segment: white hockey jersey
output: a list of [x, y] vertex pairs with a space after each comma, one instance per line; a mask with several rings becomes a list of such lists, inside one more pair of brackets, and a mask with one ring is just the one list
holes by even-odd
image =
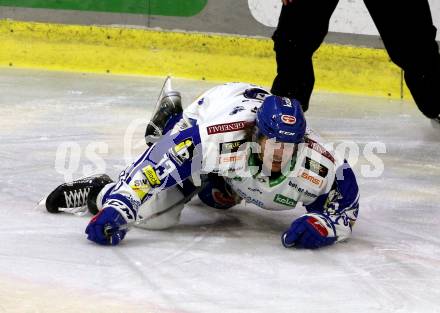
[[[308, 129], [303, 143], [298, 144], [296, 153], [291, 153], [289, 162], [279, 177], [273, 177], [262, 170], [255, 145], [250, 139], [255, 128], [256, 113], [268, 93], [263, 87], [242, 83], [229, 83], [211, 89], [203, 94], [184, 110], [183, 117], [174, 127], [171, 133], [164, 135], [162, 140], [148, 148], [135, 162], [122, 172], [116, 185], [103, 196], [103, 207], [113, 207], [124, 216], [127, 222], [134, 222], [138, 219], [139, 207], [144, 204], [157, 192], [162, 193], [175, 187], [178, 183], [186, 180], [191, 174], [216, 173], [224, 177], [235, 193], [247, 202], [268, 210], [279, 210], [292, 209], [304, 205], [310, 214], [320, 214], [325, 219], [329, 231], [340, 240], [347, 238], [357, 217], [359, 196], [356, 182], [353, 172], [344, 160], [326, 150], [312, 131]], [[169, 209], [164, 208], [160, 213], [155, 212], [152, 216], [158, 216]], [[180, 214], [179, 210], [176, 214], [176, 222]], [[197, 141], [201, 146], [193, 147]], [[167, 201], [171, 198], [164, 194]]]
[[[333, 221], [342, 218], [335, 228], [339, 240], [346, 238], [351, 232], [351, 228], [357, 216], [357, 203], [359, 195], [349, 194], [350, 207], [343, 208], [332, 200], [343, 197], [335, 186], [337, 170], [342, 167], [348, 167], [344, 160], [326, 150], [318, 137], [311, 129], [307, 129], [304, 142], [299, 144], [297, 151], [290, 164], [279, 177], [273, 178], [258, 166], [258, 159], [248, 144], [249, 134], [255, 124], [256, 113], [268, 92], [261, 87], [249, 84], [239, 83], [229, 83], [213, 88], [203, 94], [184, 110], [184, 121], [188, 124], [198, 124], [203, 150], [203, 163], [202, 172], [215, 172], [225, 177], [226, 181], [239, 196], [246, 201], [268, 210], [281, 210], [292, 209], [302, 204], [311, 211], [326, 212]], [[319, 207], [314, 207], [315, 202]]]

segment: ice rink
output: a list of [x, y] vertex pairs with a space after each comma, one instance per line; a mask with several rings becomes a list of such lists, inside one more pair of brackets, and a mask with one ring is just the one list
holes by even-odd
[[[195, 201], [186, 207], [179, 226], [167, 231], [131, 230], [122, 244], [115, 247], [102, 247], [86, 240], [84, 230], [91, 217], [48, 213], [36, 203], [69, 175], [75, 178], [97, 171], [104, 171], [115, 177], [143, 148], [144, 123], [149, 116], [164, 78], [151, 78], [3, 69], [0, 73], [0, 217], [0, 312], [68, 312], [227, 313], [250, 312], [254, 313], [381, 312], [440, 312], [440, 129], [434, 130], [412, 102], [320, 93], [314, 95], [307, 115], [309, 124], [330, 142], [351, 150], [350, 159], [357, 175], [361, 194], [359, 217], [350, 241], [315, 251], [285, 249], [280, 242], [280, 235], [302, 211], [267, 212], [249, 204], [244, 204], [225, 212], [204, 207]], [[183, 93], [184, 106], [214, 83], [174, 79], [174, 87]], [[373, 163], [369, 151], [377, 158]]]

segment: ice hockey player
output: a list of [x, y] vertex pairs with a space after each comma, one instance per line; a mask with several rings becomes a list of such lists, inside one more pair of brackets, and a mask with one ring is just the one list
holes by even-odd
[[92, 213], [96, 213], [85, 230], [89, 240], [105, 245], [115, 245], [124, 239], [131, 225], [151, 229], [165, 229], [178, 223], [184, 204], [196, 194], [206, 205], [219, 209], [228, 209], [244, 200], [266, 210], [284, 210], [304, 206], [307, 212], [295, 220], [281, 236], [282, 243], [285, 247], [318, 248], [349, 238], [358, 214], [359, 191], [354, 173], [346, 161], [326, 150], [315, 133], [306, 126], [306, 121], [299, 102], [295, 100], [272, 95], [262, 87], [243, 83], [229, 83], [209, 89], [182, 112], [179, 93], [175, 91], [165, 93], [146, 132], [146, 138], [159, 139], [150, 145], [141, 156], [120, 174], [118, 181], [114, 182], [106, 175], [97, 176], [61, 185], [48, 196], [45, 207], [51, 212], [58, 212], [69, 207], [79, 207], [86, 204]]

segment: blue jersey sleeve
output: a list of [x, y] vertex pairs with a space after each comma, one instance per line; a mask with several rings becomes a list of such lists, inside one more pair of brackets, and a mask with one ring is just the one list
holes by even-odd
[[342, 240], [350, 236], [354, 224], [358, 216], [359, 206], [359, 189], [354, 172], [345, 159], [343, 165], [337, 169], [334, 183], [330, 192], [320, 196], [312, 203], [306, 206], [307, 211], [310, 213], [317, 213], [324, 216], [332, 227], [339, 240]]
[[170, 188], [184, 181], [193, 175], [200, 172], [202, 161], [202, 154], [201, 143], [198, 126], [194, 126], [173, 134], [169, 132], [161, 137], [161, 140], [149, 147], [139, 158], [120, 174], [119, 179], [113, 190], [105, 195], [103, 202], [103, 208], [112, 207], [119, 211], [125, 218], [127, 222], [134, 222], [137, 218], [137, 214], [139, 206], [150, 198], [155, 193], [161, 190]]

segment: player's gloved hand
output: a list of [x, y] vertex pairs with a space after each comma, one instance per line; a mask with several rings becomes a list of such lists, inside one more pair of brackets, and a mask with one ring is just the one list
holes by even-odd
[[117, 245], [125, 236], [128, 230], [126, 221], [122, 215], [118, 211], [112, 207], [107, 207], [99, 212], [97, 215], [95, 215], [89, 223], [85, 231], [88, 236], [87, 239], [95, 242], [102, 245]]
[[331, 222], [322, 215], [314, 213], [306, 214], [300, 217], [293, 222], [290, 227], [282, 236], [282, 244], [286, 247], [297, 247], [309, 249], [313, 249], [332, 244], [336, 241], [335, 231], [331, 225]]

